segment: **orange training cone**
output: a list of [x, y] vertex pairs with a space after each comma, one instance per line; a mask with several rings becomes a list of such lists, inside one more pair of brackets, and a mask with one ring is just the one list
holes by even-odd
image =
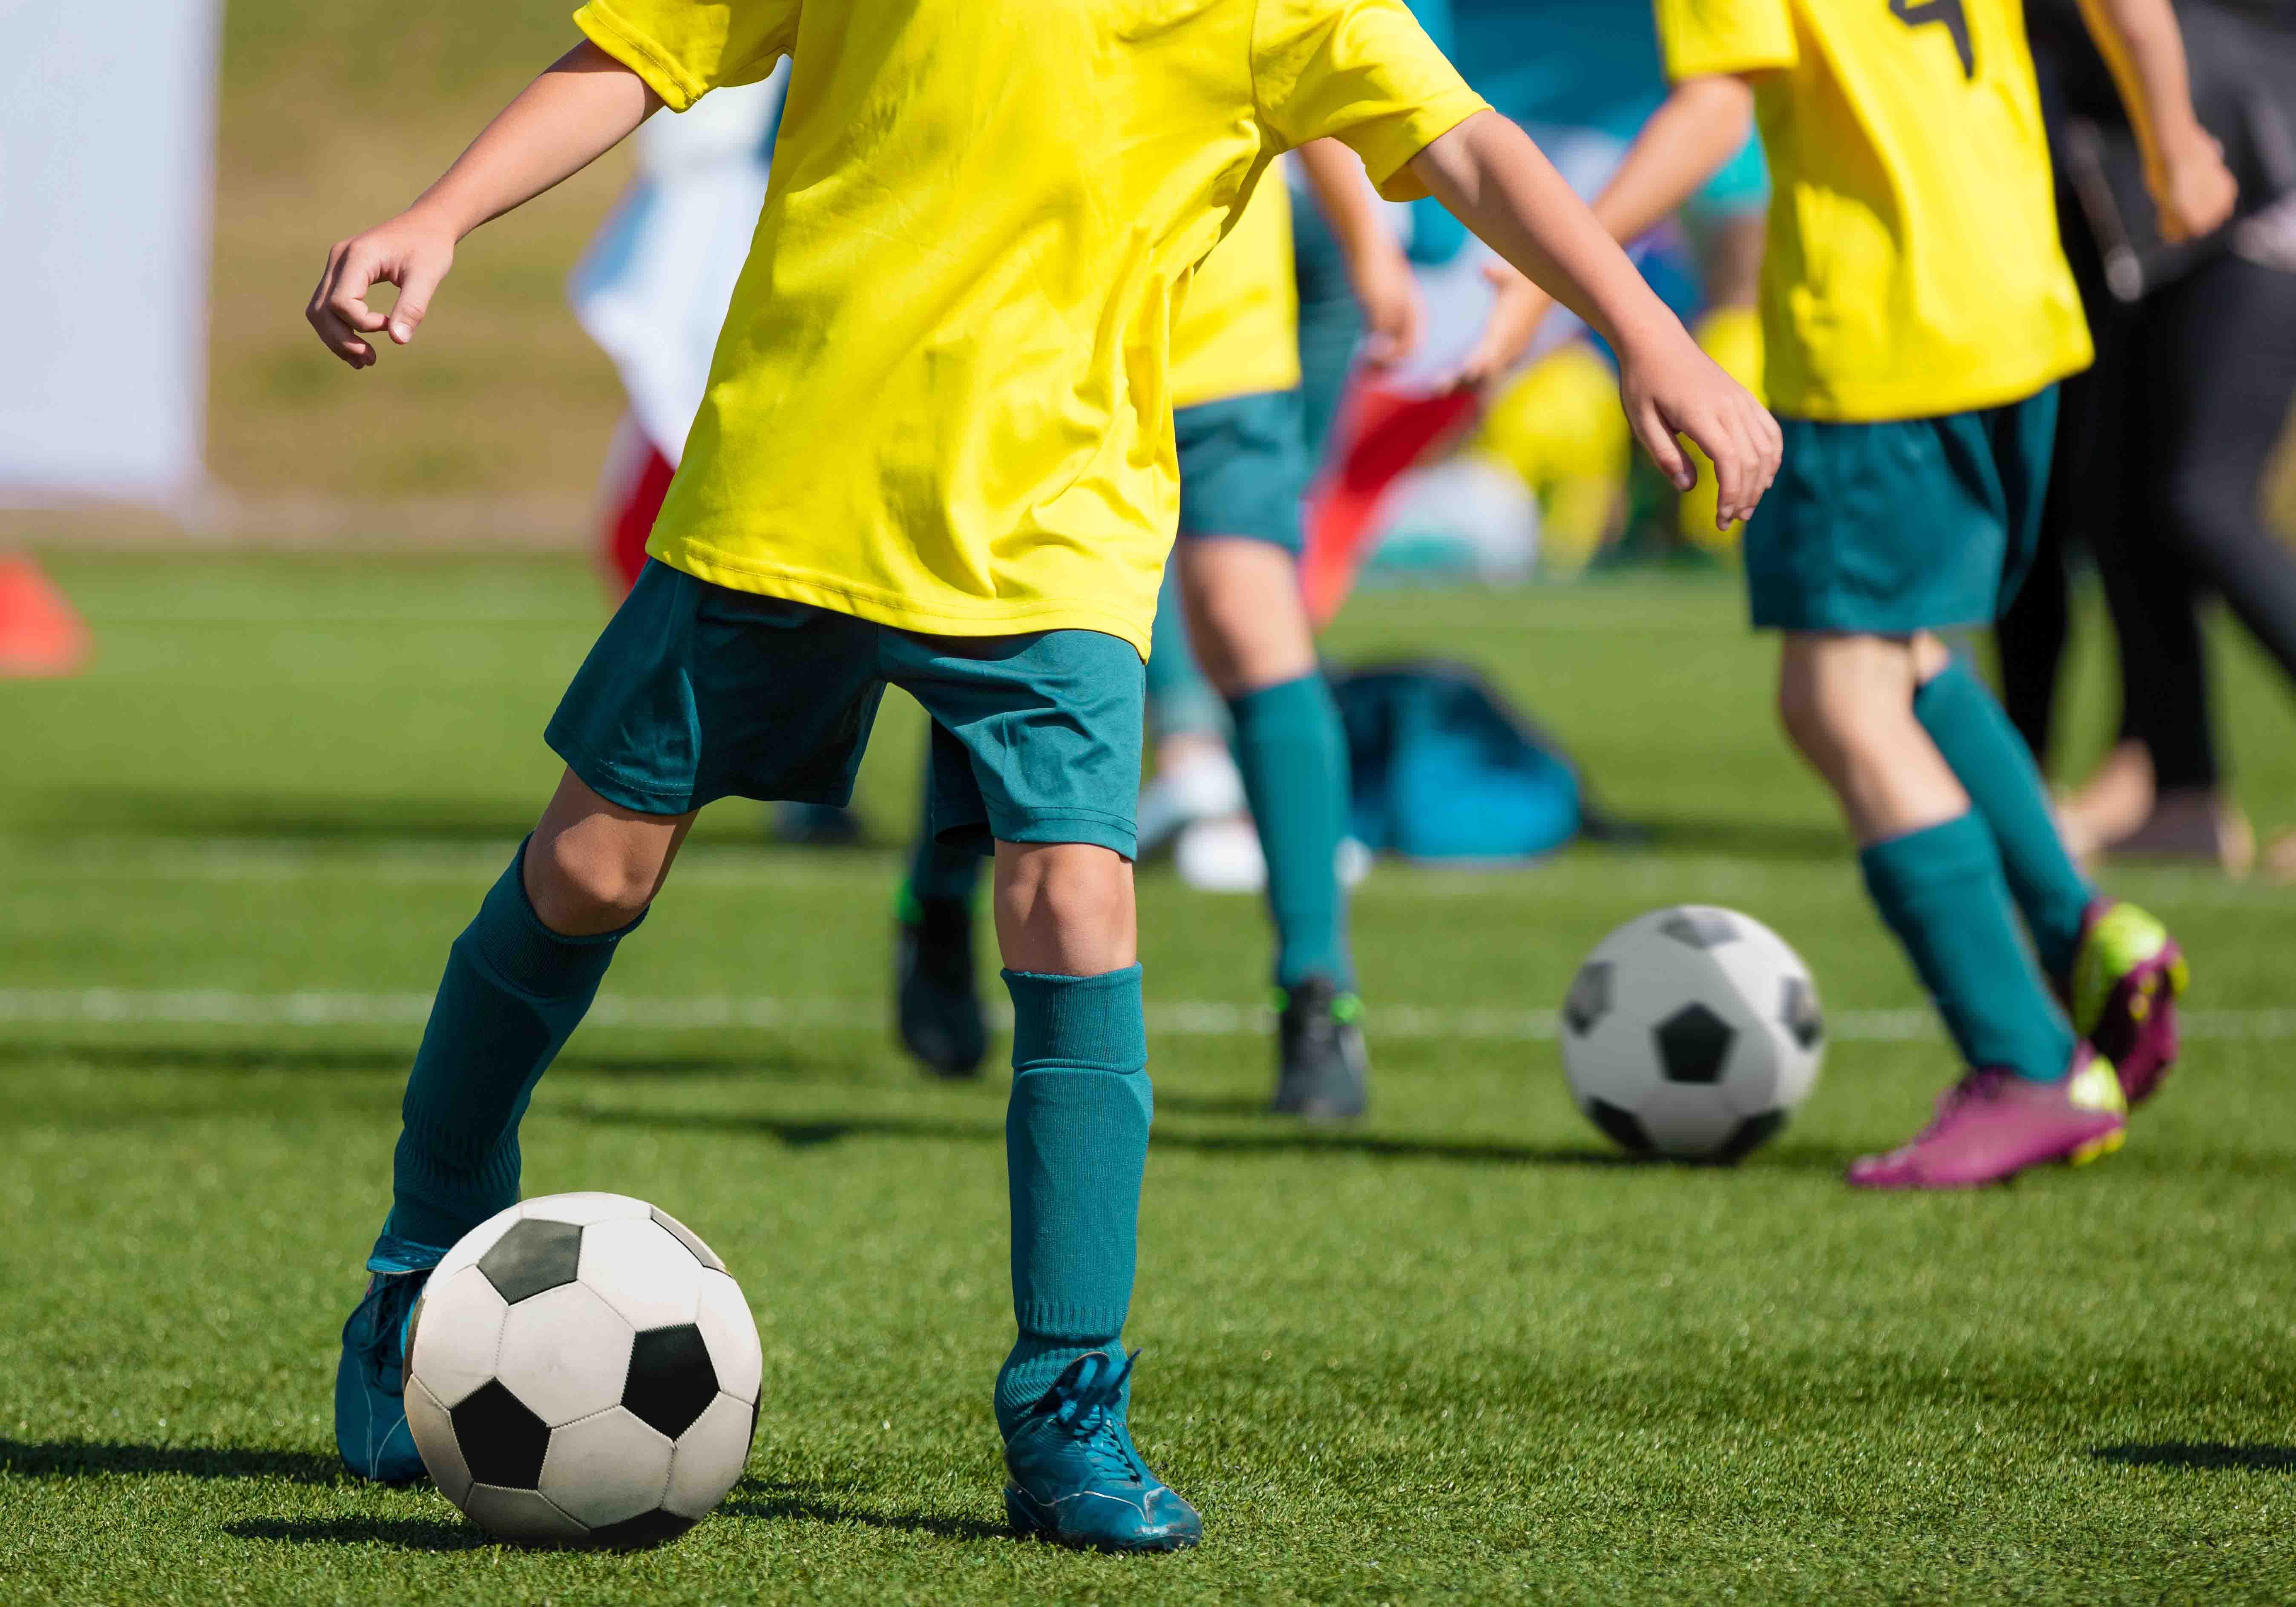
[[82, 619], [29, 556], [0, 553], [0, 677], [37, 677], [70, 676], [84, 665], [89, 650], [89, 635]]

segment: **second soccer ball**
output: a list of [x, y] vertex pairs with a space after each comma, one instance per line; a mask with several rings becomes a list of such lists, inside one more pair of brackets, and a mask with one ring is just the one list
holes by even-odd
[[1742, 914], [1711, 906], [1681, 906], [1651, 912], [1614, 931], [1599, 945], [1578, 972], [1561, 1012], [1560, 1033], [1566, 1072], [1576, 1103], [1604, 1133], [1630, 1152], [1709, 1161], [1736, 1161], [1784, 1127], [1814, 1086], [1823, 1050], [1823, 1023], [1814, 984], [1800, 957], [1769, 928]]

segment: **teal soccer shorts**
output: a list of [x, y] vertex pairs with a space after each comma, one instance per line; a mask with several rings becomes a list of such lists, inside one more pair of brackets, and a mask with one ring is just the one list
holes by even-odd
[[1143, 742], [1144, 667], [1136, 650], [1119, 637], [1080, 628], [992, 637], [924, 636], [799, 603], [717, 586], [652, 561], [583, 663], [546, 729], [545, 741], [587, 785], [609, 801], [644, 814], [679, 815], [723, 797], [845, 805], [886, 685], [909, 691], [933, 717], [930, 800], [934, 833], [946, 842], [1089, 842], [1132, 857]]
[[1989, 409], [1906, 421], [1849, 424], [1781, 417], [1785, 450], [1780, 473], [1744, 530], [1744, 562], [1753, 622], [1759, 628], [1888, 635], [1991, 624], [2017, 594], [2036, 547], [2054, 439], [2058, 395], [2054, 385], [2021, 402]]
[[1237, 537], [1269, 542], [1297, 556], [1303, 545], [1300, 504], [1311, 474], [1306, 449], [1301, 392], [1296, 389], [1241, 396], [1176, 410], [1174, 421], [1181, 490], [1179, 537]]

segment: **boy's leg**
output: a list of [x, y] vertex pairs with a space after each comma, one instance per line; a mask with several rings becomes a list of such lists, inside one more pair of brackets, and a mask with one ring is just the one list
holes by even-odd
[[1236, 758], [1267, 865], [1268, 904], [1276, 936], [1275, 979], [1283, 997], [1276, 1111], [1316, 1118], [1353, 1118], [1366, 1108], [1368, 1066], [1363, 1044], [1338, 859], [1349, 815], [1349, 770], [1343, 728], [1318, 664], [1299, 575], [1300, 499], [1308, 476], [1298, 392], [1244, 395], [1176, 414], [1183, 493], [1176, 562], [1196, 659], [1229, 705]]
[[986, 1029], [977, 989], [973, 942], [973, 906], [985, 857], [970, 845], [951, 845], [938, 840], [931, 816], [931, 780], [933, 746], [946, 739], [937, 733], [929, 740], [921, 785], [917, 834], [898, 901], [896, 938], [896, 1001], [898, 1034], [904, 1048], [930, 1071], [945, 1078], [976, 1077], [986, 1053]]
[[642, 920], [693, 818], [644, 815], [608, 802], [569, 771], [538, 824], [452, 947], [402, 1104], [403, 1128], [394, 1153], [392, 1210], [369, 1259], [370, 1290], [347, 1326], [336, 1394], [338, 1445], [354, 1473], [394, 1482], [422, 1472], [406, 1426], [398, 1379], [406, 1316], [430, 1267], [466, 1232], [518, 1201], [521, 1160], [517, 1130], [537, 1082], [586, 1012], [619, 940]]
[[1972, 1073], [1941, 1105], [1938, 1121], [1903, 1150], [1853, 1166], [1852, 1181], [1874, 1186], [1948, 1186], [1990, 1181], [2043, 1160], [2084, 1157], [2117, 1140], [2124, 1118], [2119, 1087], [2078, 1044], [2020, 939], [2001, 863], [1990, 832], [1913, 711], [1918, 667], [1910, 640], [1874, 635], [1794, 631], [1785, 636], [1780, 685], [1780, 714], [1795, 745], [1836, 792], [1857, 840], [1867, 889], [1934, 999]]
[[1201, 1529], [1194, 1511], [1152, 1476], [1132, 1445], [1128, 1426], [1130, 1369], [1119, 1349], [1133, 1276], [1139, 1199], [1151, 1107], [1131, 877], [1144, 706], [1143, 660], [1128, 642], [1094, 631], [1061, 630], [1013, 637], [955, 639], [883, 633], [885, 675], [922, 701], [937, 723], [930, 822], [944, 836], [993, 839], [996, 858], [996, 923], [1014, 1013], [1013, 1078], [1006, 1127], [1016, 1341], [997, 1376], [993, 1403], [1004, 1441], [1008, 1513], [1017, 1529], [1072, 1545], [1155, 1551], [1194, 1543]]
[[1338, 857], [1347, 824], [1349, 779], [1345, 739], [1337, 709], [1316, 661], [1292, 555], [1272, 542], [1247, 538], [1190, 536], [1177, 549], [1193, 636], [1205, 673], [1229, 701], [1236, 756], [1267, 866], [1267, 902], [1277, 940], [1274, 978], [1283, 1000], [1276, 1111], [1324, 1119], [1359, 1116], [1367, 1105], [1367, 1059], [1363, 1045]]
[[1138, 1208], [1152, 1112], [1130, 863], [1108, 848], [1088, 843], [1021, 844], [997, 842], [996, 919], [1014, 1014], [1013, 1081], [1006, 1123], [1016, 1341], [998, 1373], [993, 1404], [1006, 1446], [1008, 1516], [1018, 1529], [1072, 1545], [1125, 1550], [1169, 1550], [1200, 1539], [1199, 1515], [1144, 1466], [1127, 1427], [1130, 1365], [1120, 1347], [1136, 1267]]
[[1924, 633], [1911, 644], [1918, 685], [1912, 704], [1915, 715], [1996, 840], [2010, 891], [2029, 928], [2046, 973], [2061, 984], [2070, 977], [2086, 912], [2096, 893], [2074, 863], [2056, 826], [2036, 759], [1998, 701], [1966, 661], [1956, 657], [1941, 641]]

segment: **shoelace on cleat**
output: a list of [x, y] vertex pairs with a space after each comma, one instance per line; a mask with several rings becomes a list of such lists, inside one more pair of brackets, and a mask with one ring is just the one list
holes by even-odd
[[1087, 1357], [1074, 1383], [1067, 1387], [1050, 1417], [1054, 1425], [1078, 1443], [1095, 1472], [1115, 1481], [1146, 1484], [1145, 1471], [1132, 1454], [1114, 1414], [1121, 1401], [1123, 1389], [1138, 1355], [1136, 1350], [1117, 1368], [1097, 1356]]
[[404, 1393], [403, 1365], [392, 1364], [391, 1354], [402, 1333], [411, 1297], [401, 1302], [396, 1315], [390, 1313], [395, 1295], [406, 1290], [413, 1275], [378, 1275], [362, 1304], [376, 1308], [359, 1353], [363, 1363], [374, 1385], [389, 1394]]
[[1937, 1135], [1967, 1105], [1991, 1099], [2011, 1073], [1997, 1069], [1985, 1069], [1971, 1072], [1939, 1096], [1933, 1119], [1914, 1142], [1917, 1144]]

